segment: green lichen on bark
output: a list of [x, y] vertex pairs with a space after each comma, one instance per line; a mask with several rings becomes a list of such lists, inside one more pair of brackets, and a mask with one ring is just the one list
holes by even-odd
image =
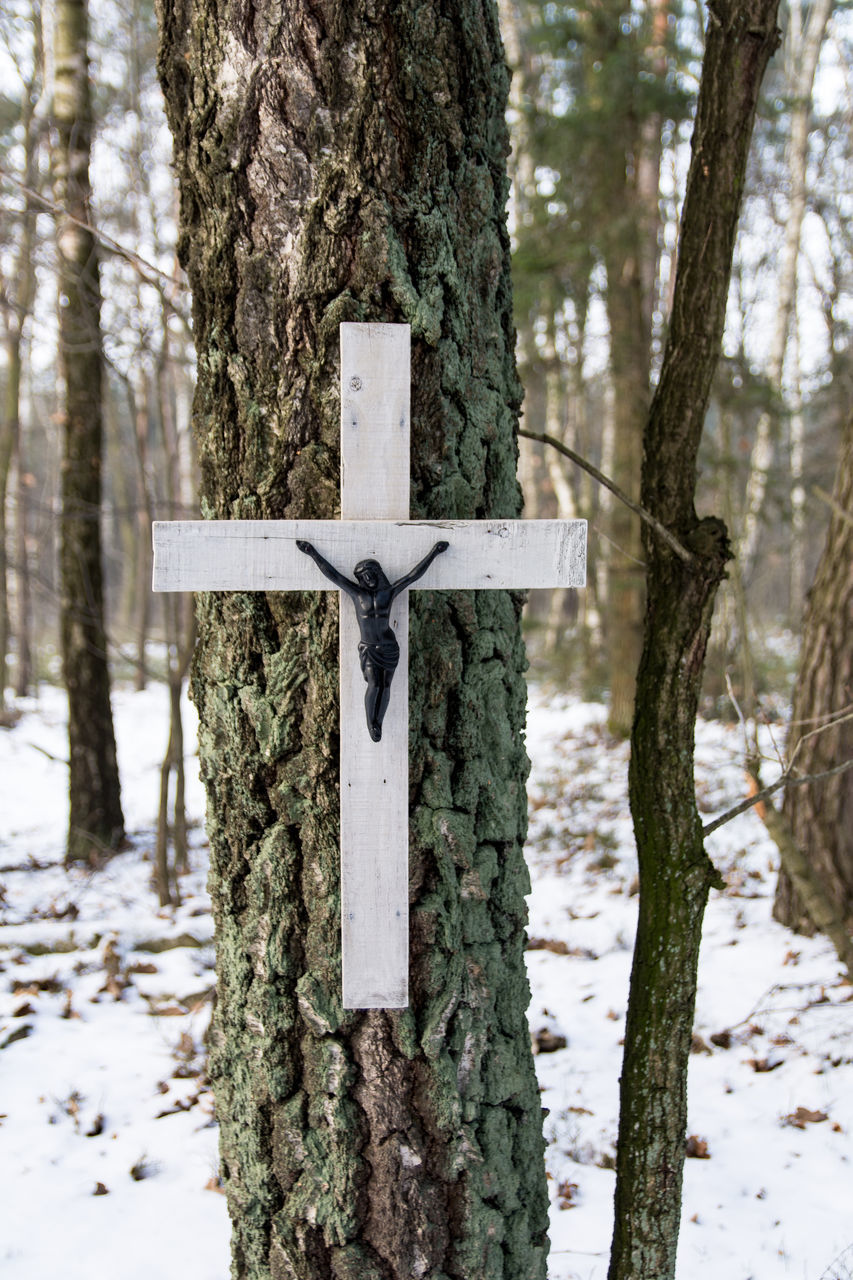
[[[233, 1235], [234, 1275], [249, 1280], [487, 1280], [537, 1280], [545, 1275], [547, 1209], [540, 1107], [525, 1018], [528, 993], [523, 961], [525, 795], [523, 650], [517, 598], [509, 594], [417, 593], [411, 604], [410, 787], [411, 1008], [403, 1011], [344, 1012], [340, 995], [337, 757], [337, 602], [326, 595], [212, 595], [202, 598], [193, 687], [200, 714], [218, 944], [219, 994], [211, 1051]], [[412, 516], [509, 517], [520, 512], [514, 437], [520, 394], [514, 367], [506, 227], [506, 73], [493, 5], [330, 0], [246, 9], [227, 0], [161, 0], [161, 67], [181, 184], [181, 252], [193, 285], [199, 376], [195, 410], [206, 515], [230, 518], [335, 517], [338, 513], [338, 325], [343, 321], [408, 321], [412, 327]]]

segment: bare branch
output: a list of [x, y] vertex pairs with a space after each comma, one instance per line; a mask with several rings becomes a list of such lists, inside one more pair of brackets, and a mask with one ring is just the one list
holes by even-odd
[[22, 192], [27, 198], [36, 202], [49, 212], [66, 218], [71, 222], [89, 232], [108, 250], [127, 261], [137, 272], [144, 281], [156, 289], [187, 328], [191, 330], [190, 321], [173, 299], [166, 295], [163, 288], [163, 282], [186, 293], [186, 284], [145, 259], [135, 251], [126, 247], [87, 221], [77, 218], [65, 208], [29, 186], [4, 169], [0, 169], [0, 174]]
[[853, 514], [845, 510], [833, 497], [818, 486], [814, 486], [811, 492], [823, 502], [828, 505], [835, 515], [843, 521], [849, 524], [853, 524]]
[[544, 433], [535, 433], [519, 428], [518, 435], [553, 447], [590, 475], [600, 484], [614, 494], [615, 497], [651, 527], [658, 535], [682, 561], [691, 566], [696, 564], [696, 557], [682, 545], [668, 529], [644, 508], [635, 502], [611, 480], [592, 464], [554, 437]]
[[739, 815], [767, 799], [783, 787], [798, 786], [824, 780], [847, 771], [853, 767], [853, 759], [850, 759], [833, 768], [816, 774], [792, 776], [792, 764], [785, 770], [775, 782], [763, 788], [754, 795], [748, 797], [716, 819], [703, 827], [703, 838], [707, 836]]

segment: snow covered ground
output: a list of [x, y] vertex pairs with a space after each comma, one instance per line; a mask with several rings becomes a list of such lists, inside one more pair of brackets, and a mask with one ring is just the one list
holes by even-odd
[[[188, 799], [193, 819], [193, 873], [182, 882], [183, 906], [161, 912], [150, 884], [159, 763], [166, 736], [166, 691], [119, 692], [114, 700], [126, 818], [133, 847], [96, 873], [61, 868], [65, 826], [64, 699], [47, 685], [14, 728], [0, 730], [0, 920], [0, 1272], [5, 1280], [87, 1280], [104, 1275], [133, 1280], [228, 1280], [228, 1217], [217, 1184], [217, 1135], [202, 1065], [213, 973], [212, 929], [204, 885], [203, 794], [192, 767]], [[748, 813], [724, 827], [708, 841], [728, 888], [713, 894], [706, 920], [690, 1086], [690, 1120], [678, 1272], [687, 1280], [827, 1280], [849, 1274], [829, 1265], [853, 1243], [853, 994], [828, 943], [795, 937], [770, 920], [776, 855], [757, 816]], [[552, 1212], [550, 1280], [605, 1280], [610, 1239], [618, 1080], [636, 904], [635, 865], [626, 797], [626, 748], [607, 739], [602, 708], [542, 690], [532, 690], [528, 737], [533, 764], [531, 783], [530, 1014], [546, 1120]], [[738, 731], [716, 723], [698, 726], [696, 786], [708, 818], [742, 797]]]

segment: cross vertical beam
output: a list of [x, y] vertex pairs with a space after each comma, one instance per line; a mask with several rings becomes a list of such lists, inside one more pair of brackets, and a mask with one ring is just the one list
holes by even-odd
[[[400, 1008], [408, 1006], [408, 591], [394, 602], [392, 622], [400, 648], [400, 661], [394, 676], [380, 743], [372, 742], [366, 730], [364, 710], [365, 683], [357, 660], [359, 629], [350, 601], [340, 596], [341, 741], [340, 769], [342, 964], [343, 1004], [345, 1008]], [[406, 324], [341, 324], [341, 517], [346, 520], [409, 520], [410, 368], [410, 328]]]

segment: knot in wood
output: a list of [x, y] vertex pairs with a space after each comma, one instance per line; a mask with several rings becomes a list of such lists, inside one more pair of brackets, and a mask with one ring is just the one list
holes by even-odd
[[732, 551], [725, 522], [716, 517], [706, 517], [700, 521], [688, 535], [685, 541], [689, 550], [702, 560], [711, 562], [721, 569], [732, 557]]

